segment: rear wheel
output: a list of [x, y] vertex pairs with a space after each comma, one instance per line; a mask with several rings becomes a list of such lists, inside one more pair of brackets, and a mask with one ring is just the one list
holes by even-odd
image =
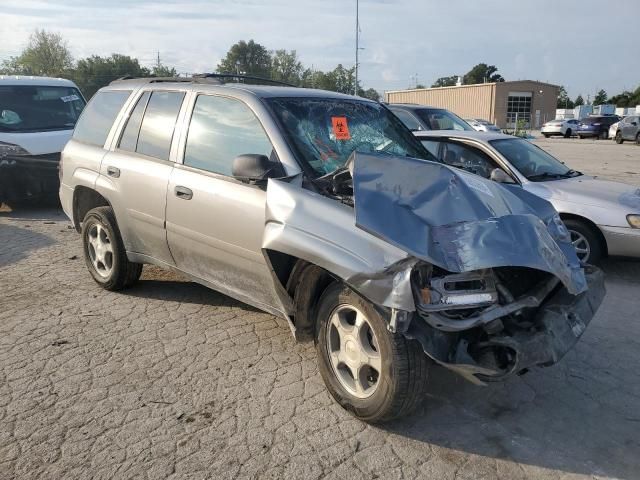
[[372, 305], [347, 287], [339, 283], [334, 283], [327, 288], [319, 300], [316, 334], [316, 342], [319, 370], [330, 393], [341, 406], [362, 420], [370, 422], [386, 421], [411, 412], [424, 397], [428, 370], [430, 361], [416, 341], [408, 340], [401, 334], [392, 334], [387, 329], [387, 322]]
[[598, 138], [605, 140], [608, 139], [608, 130], [604, 130], [599, 133]]
[[585, 137], [581, 135], [578, 135], [579, 139], [584, 139]]
[[616, 133], [615, 140], [617, 144], [622, 144], [624, 141], [621, 131], [617, 131]]
[[635, 141], [636, 145], [640, 145], [640, 132], [638, 132], [638, 134], [636, 136]]
[[595, 264], [601, 260], [603, 253], [603, 245], [598, 235], [591, 226], [581, 220], [567, 219], [564, 222], [570, 234], [572, 243], [576, 249], [576, 253], [580, 261], [584, 263]]
[[545, 138], [550, 138], [550, 134], [543, 134]]
[[572, 133], [572, 132], [571, 128], [567, 128], [567, 130], [565, 132], [564, 137], [566, 138], [570, 138]]
[[130, 262], [127, 258], [126, 253], [115, 218], [112, 207], [97, 207], [87, 213], [82, 224], [82, 234], [85, 263], [95, 281], [106, 290], [120, 290], [131, 286], [139, 279], [142, 269], [142, 264]]

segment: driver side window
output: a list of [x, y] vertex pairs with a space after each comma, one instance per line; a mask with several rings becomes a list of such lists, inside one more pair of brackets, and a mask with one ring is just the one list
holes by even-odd
[[494, 169], [499, 168], [497, 164], [484, 153], [477, 149], [468, 145], [450, 142], [443, 142], [440, 152], [440, 158], [446, 164], [484, 177], [488, 179]]

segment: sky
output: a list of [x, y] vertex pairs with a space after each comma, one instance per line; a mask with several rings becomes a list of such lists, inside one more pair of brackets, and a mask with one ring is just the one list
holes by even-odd
[[[479, 62], [495, 65], [506, 80], [529, 79], [564, 85], [573, 99], [579, 93], [586, 98], [602, 88], [612, 95], [626, 89], [635, 89], [640, 83], [640, 68], [636, 41], [640, 19], [640, 0], [360, 0], [360, 80], [365, 89], [371, 87], [381, 91], [406, 88], [417, 83], [429, 85], [438, 77], [463, 74]], [[116, 53], [137, 57], [143, 65], [152, 66], [159, 51], [162, 63], [185, 73], [213, 72], [217, 64], [234, 42], [252, 39], [270, 49], [294, 49], [305, 66], [323, 70], [333, 69], [339, 62], [350, 68], [355, 62], [355, 0], [234, 0], [0, 0], [0, 61], [19, 54], [36, 28], [59, 32], [66, 39], [75, 58]]]

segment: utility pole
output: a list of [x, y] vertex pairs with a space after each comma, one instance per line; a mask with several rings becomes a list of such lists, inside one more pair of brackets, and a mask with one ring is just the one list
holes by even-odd
[[160, 57], [160, 53], [158, 49], [157, 54], [157, 60], [156, 65], [158, 69], [160, 68], [161, 64]]
[[358, 61], [359, 51], [359, 0], [356, 0], [356, 27], [355, 50], [355, 78], [354, 95], [358, 95], [358, 67], [359, 59]]

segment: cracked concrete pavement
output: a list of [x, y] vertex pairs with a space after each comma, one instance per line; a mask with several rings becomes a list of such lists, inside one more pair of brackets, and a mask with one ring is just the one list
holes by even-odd
[[103, 292], [92, 280], [82, 258], [80, 239], [59, 210], [0, 211], [0, 479], [147, 478], [332, 478], [517, 479], [638, 478], [640, 474], [640, 322], [640, 262], [614, 259], [605, 262], [608, 293], [600, 311], [577, 346], [557, 365], [484, 388], [471, 385], [440, 368], [432, 368], [430, 393], [413, 416], [382, 426], [370, 426], [355, 419], [332, 402], [317, 371], [313, 344], [295, 344], [286, 322], [154, 267], [145, 267], [141, 283], [124, 293]]

